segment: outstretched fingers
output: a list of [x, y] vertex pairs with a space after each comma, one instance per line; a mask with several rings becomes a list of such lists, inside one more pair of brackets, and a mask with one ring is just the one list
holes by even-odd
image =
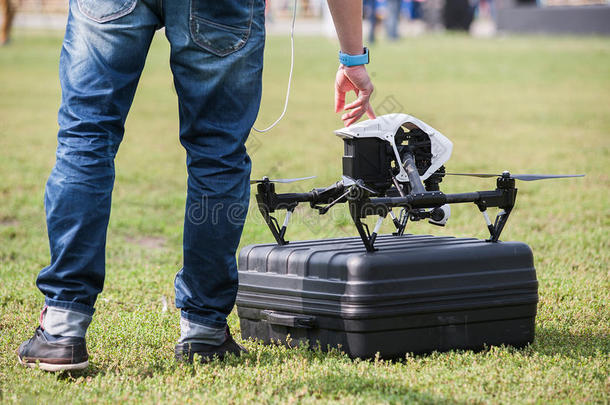
[[[365, 67], [363, 65], [350, 67], [346, 67], [342, 65], [337, 72], [335, 83], [335, 112], [348, 111], [341, 118], [346, 126], [351, 125], [359, 119], [366, 113], [369, 118], [374, 119], [375, 115], [370, 104], [370, 97], [374, 89]], [[349, 104], [345, 105], [346, 93], [353, 90], [358, 98]]]

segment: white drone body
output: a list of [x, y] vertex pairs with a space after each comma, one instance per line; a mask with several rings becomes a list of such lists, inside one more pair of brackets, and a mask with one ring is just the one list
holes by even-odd
[[431, 151], [432, 155], [431, 164], [424, 174], [420, 176], [423, 181], [429, 177], [444, 164], [448, 161], [452, 153], [453, 145], [451, 141], [437, 130], [420, 120], [410, 115], [399, 113], [394, 113], [377, 117], [376, 119], [368, 120], [334, 131], [336, 135], [342, 138], [377, 138], [386, 141], [391, 145], [395, 155], [396, 161], [401, 163], [399, 169], [396, 179], [401, 182], [410, 182], [403, 164], [401, 160], [395, 140], [395, 136], [399, 128], [402, 127], [408, 130], [418, 128], [424, 132], [429, 136], [431, 143]]
[[[334, 131], [336, 135], [342, 138], [376, 138], [388, 142], [391, 146], [395, 156], [396, 161], [400, 163], [398, 166], [399, 172], [396, 176], [396, 180], [404, 183], [410, 181], [405, 169], [405, 165], [400, 156], [395, 138], [397, 131], [402, 127], [408, 130], [418, 128], [427, 134], [431, 142], [431, 154], [432, 152], [431, 164], [423, 175], [420, 176], [422, 181], [427, 179], [449, 160], [453, 147], [453, 143], [441, 133], [424, 122], [410, 115], [399, 113], [394, 113], [377, 117], [376, 119], [368, 120]], [[450, 206], [446, 204], [440, 207], [444, 213], [442, 220], [429, 220], [434, 224], [444, 226], [450, 216]]]

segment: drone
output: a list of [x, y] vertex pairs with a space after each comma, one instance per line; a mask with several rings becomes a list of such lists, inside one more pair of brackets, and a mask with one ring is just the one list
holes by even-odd
[[[445, 226], [451, 214], [450, 204], [474, 203], [483, 216], [490, 235], [488, 242], [497, 243], [515, 205], [517, 193], [516, 180], [527, 181], [584, 176], [584, 174], [550, 175], [540, 174], [515, 174], [505, 171], [500, 174], [480, 173], [451, 173], [446, 171], [444, 166], [451, 156], [453, 145], [451, 141], [438, 131], [422, 121], [407, 114], [394, 113], [385, 115], [334, 131], [344, 141], [343, 170], [342, 179], [325, 188], [316, 188], [304, 193], [276, 193], [275, 184], [311, 179], [316, 176], [288, 179], [271, 179], [267, 177], [249, 182], [257, 185], [256, 197], [258, 208], [276, 241], [280, 246], [290, 243], [285, 238], [291, 216], [299, 204], [307, 203], [322, 216], [337, 204], [347, 204], [352, 219], [367, 252], [376, 252], [375, 241], [382, 224], [389, 214], [396, 229], [393, 235], [400, 236], [404, 234], [408, 221], [428, 220], [432, 225]], [[495, 190], [450, 194], [440, 192], [440, 184], [446, 175], [497, 178]], [[377, 221], [372, 232], [364, 221], [369, 216], [377, 216]], [[282, 226], [272, 214], [281, 210], [287, 211]], [[499, 211], [492, 223], [487, 211], [491, 207], [497, 207]]]

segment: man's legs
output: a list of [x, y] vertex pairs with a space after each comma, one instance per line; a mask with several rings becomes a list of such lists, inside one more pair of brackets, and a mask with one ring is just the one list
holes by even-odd
[[184, 262], [175, 279], [176, 306], [182, 309], [181, 321], [182, 329], [181, 343], [195, 343], [219, 345], [225, 340], [226, 318], [233, 308], [238, 287], [235, 255], [249, 203], [249, 179], [251, 163], [244, 145], [258, 112], [261, 90], [264, 38], [264, 0], [239, 1], [193, 0], [188, 11], [188, 2], [165, 2], [166, 34], [171, 44], [171, 66], [179, 99], [180, 125], [180, 139], [187, 152], [188, 186], [183, 240]]
[[58, 117], [59, 127], [56, 163], [46, 185], [45, 202], [51, 257], [51, 262], [38, 276], [37, 285], [45, 296], [47, 308], [41, 325], [47, 335], [83, 337], [90, 321], [97, 295], [102, 291], [105, 272], [105, 245], [114, 177], [114, 159], [123, 135], [125, 122], [155, 29], [160, 25], [160, 21], [146, 4], [135, 0], [128, 2], [97, 2], [93, 0], [72, 0], [60, 60], [60, 79], [62, 90], [62, 99]]

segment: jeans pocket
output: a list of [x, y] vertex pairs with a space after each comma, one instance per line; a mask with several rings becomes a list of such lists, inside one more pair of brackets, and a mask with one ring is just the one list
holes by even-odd
[[115, 20], [130, 13], [135, 9], [138, 0], [77, 0], [77, 2], [79, 9], [83, 15], [92, 20], [99, 23], [103, 23]]
[[226, 56], [242, 48], [247, 42], [250, 35], [253, 13], [254, 0], [191, 0], [189, 27], [192, 39], [197, 45], [213, 54], [221, 57]]

